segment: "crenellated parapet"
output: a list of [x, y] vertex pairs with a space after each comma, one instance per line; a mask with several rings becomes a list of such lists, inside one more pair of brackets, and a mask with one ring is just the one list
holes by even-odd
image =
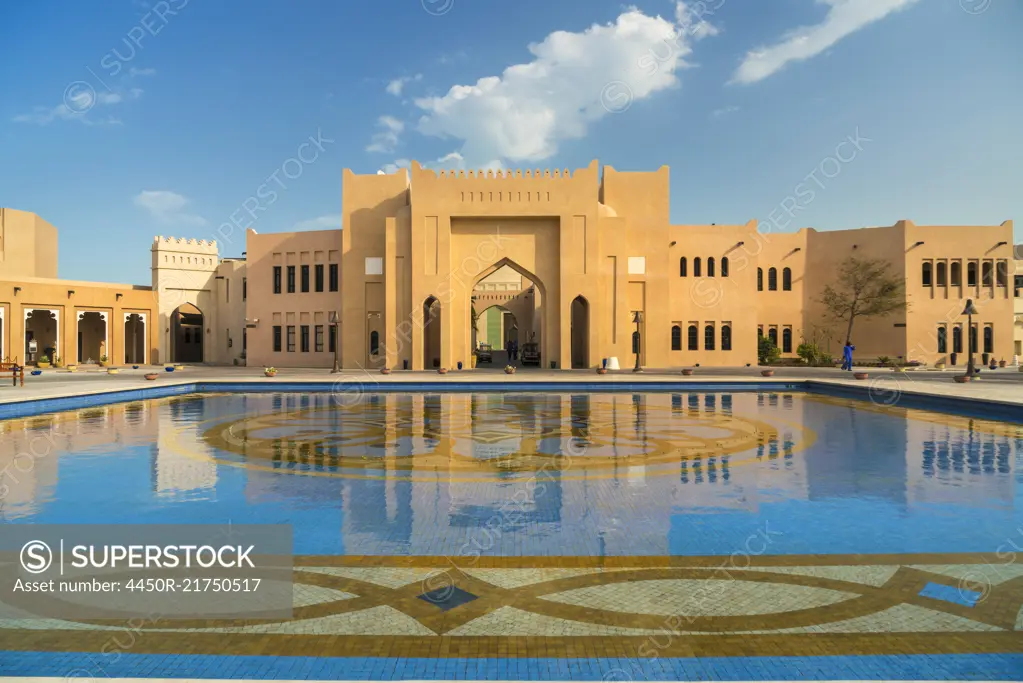
[[572, 177], [571, 171], [567, 168], [563, 170], [559, 169], [503, 169], [471, 170], [455, 169], [439, 171], [439, 178], [454, 178], [463, 179], [467, 178], [478, 179], [513, 179], [530, 178], [539, 179], [564, 178], [568, 179]]
[[217, 244], [216, 240], [210, 240], [174, 237], [157, 236], [154, 237], [152, 249], [155, 250], [163, 249], [177, 251], [195, 251], [198, 253], [206, 253], [217, 254]]

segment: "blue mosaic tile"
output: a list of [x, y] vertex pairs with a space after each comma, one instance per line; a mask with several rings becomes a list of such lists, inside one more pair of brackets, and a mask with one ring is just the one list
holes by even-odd
[[665, 658], [645, 660], [524, 658], [520, 659], [479, 658], [473, 659], [290, 657], [195, 655], [149, 655], [120, 653], [104, 662], [102, 654], [0, 651], [0, 675], [17, 677], [52, 676], [68, 680], [111, 677], [216, 678], [222, 679], [293, 680], [502, 680], [655, 681], [705, 680], [709, 681], [850, 680], [1018, 681], [1023, 673], [1023, 654], [1000, 654], [779, 657], [747, 657]]
[[917, 594], [921, 596], [962, 605], [969, 607], [975, 607], [977, 602], [984, 596], [980, 592], [966, 589], [932, 582], [928, 582], [924, 588]]

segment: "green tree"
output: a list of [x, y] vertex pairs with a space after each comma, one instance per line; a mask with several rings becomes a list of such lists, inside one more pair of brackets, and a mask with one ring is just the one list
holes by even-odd
[[907, 307], [904, 282], [892, 273], [890, 263], [883, 259], [865, 259], [849, 257], [839, 265], [835, 283], [824, 288], [819, 301], [826, 308], [826, 316], [833, 321], [847, 323], [845, 339], [850, 342], [854, 325], [857, 318], [867, 319], [877, 317], [884, 317]]
[[780, 357], [780, 351], [776, 344], [769, 338], [764, 336], [759, 336], [758, 341], [758, 363], [762, 365], [768, 365], [777, 361]]

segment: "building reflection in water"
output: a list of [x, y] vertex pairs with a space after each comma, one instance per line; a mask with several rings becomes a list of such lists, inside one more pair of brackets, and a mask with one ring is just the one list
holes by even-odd
[[[1012, 510], [1022, 442], [1015, 427], [800, 394], [680, 392], [636, 394], [365, 394], [344, 405], [323, 394], [232, 394], [124, 404], [87, 410], [72, 415], [0, 422], [0, 471], [5, 472], [0, 511], [9, 521], [73, 521], [75, 506], [104, 494], [109, 498], [151, 496], [151, 520], [171, 521], [186, 506], [207, 503], [254, 521], [296, 524], [296, 535], [314, 534], [330, 540], [322, 544], [336, 552], [433, 554], [444, 551], [539, 554], [626, 554], [640, 548], [659, 553], [683, 546], [709, 515], [732, 514], [751, 520], [771, 514], [773, 504], [834, 505], [841, 501], [925, 511], [936, 505]], [[240, 436], [240, 454], [219, 448], [208, 434], [227, 424]], [[133, 522], [125, 506], [93, 509], [92, 519]], [[247, 432], [251, 420], [266, 422]]]

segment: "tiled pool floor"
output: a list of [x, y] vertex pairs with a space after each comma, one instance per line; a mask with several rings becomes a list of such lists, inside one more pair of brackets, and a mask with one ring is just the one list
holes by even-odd
[[3, 505], [4, 523], [272, 523], [293, 525], [296, 551], [294, 614], [290, 620], [117, 622], [8, 619], [0, 622], [0, 675], [65, 675], [79, 668], [93, 676], [174, 676], [190, 669], [210, 678], [465, 678], [649, 680], [695, 677], [718, 680], [958, 678], [1004, 680], [1023, 677], [1023, 532], [1019, 426], [798, 394], [669, 394], [369, 396], [350, 406], [317, 395], [220, 395], [138, 403], [1, 424], [0, 459], [23, 466]]

